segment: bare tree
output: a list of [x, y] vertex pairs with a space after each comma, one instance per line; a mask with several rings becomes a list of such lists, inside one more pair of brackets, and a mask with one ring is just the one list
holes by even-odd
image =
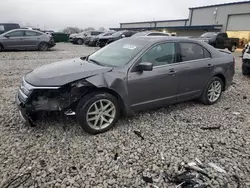
[[63, 32], [67, 34], [79, 33], [83, 31], [82, 29], [75, 27], [65, 27], [67, 28], [63, 29]]
[[85, 31], [92, 31], [96, 29], [93, 27], [88, 27], [83, 30]]
[[100, 27], [99, 30], [100, 31], [104, 32], [105, 31], [107, 30], [103, 27]]

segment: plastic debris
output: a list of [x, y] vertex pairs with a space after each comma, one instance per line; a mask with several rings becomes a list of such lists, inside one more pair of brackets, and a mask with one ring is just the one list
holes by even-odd
[[226, 171], [215, 164], [213, 163], [208, 163], [209, 166], [213, 168], [219, 172], [224, 173], [226, 173]]
[[221, 125], [219, 125], [217, 126], [205, 127], [201, 127], [202, 130], [216, 130], [221, 128]]
[[240, 113], [238, 112], [234, 112], [231, 114], [236, 115], [240, 115]]
[[144, 140], [144, 136], [143, 138], [142, 134], [140, 130], [135, 130], [134, 133], [143, 140]]
[[142, 179], [147, 183], [153, 183], [153, 181], [152, 177], [144, 176], [142, 176]]

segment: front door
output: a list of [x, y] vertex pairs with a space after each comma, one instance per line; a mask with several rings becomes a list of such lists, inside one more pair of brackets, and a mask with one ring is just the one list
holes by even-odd
[[215, 62], [211, 59], [211, 54], [204, 48], [198, 44], [191, 42], [181, 42], [183, 43], [179, 43], [180, 47], [181, 61], [178, 73], [179, 75], [178, 101], [183, 101], [194, 98], [198, 97], [202, 92], [204, 88], [209, 80], [212, 74], [213, 67]]
[[143, 62], [151, 62], [153, 65], [153, 70], [140, 72], [132, 69], [132, 71], [128, 73], [128, 90], [130, 102], [130, 106], [132, 110], [137, 110], [162, 106], [169, 103], [174, 103], [176, 100], [177, 91], [178, 87], [178, 78], [176, 72], [176, 66], [178, 66], [178, 63], [176, 63], [176, 45], [173, 41], [168, 43], [164, 43], [158, 44], [154, 46], [146, 52], [134, 66], [135, 66]]
[[24, 31], [20, 30], [16, 31], [13, 31], [9, 32], [4, 35], [4, 39], [2, 39], [2, 43], [5, 49], [21, 49], [24, 44], [24, 41], [22, 40], [24, 35]]

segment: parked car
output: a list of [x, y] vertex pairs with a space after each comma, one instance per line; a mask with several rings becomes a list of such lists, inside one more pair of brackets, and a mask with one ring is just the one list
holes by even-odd
[[103, 33], [96, 36], [90, 38], [88, 45], [91, 46], [97, 46], [97, 42], [99, 39], [99, 38], [107, 36], [111, 36], [115, 31], [109, 31], [104, 33]]
[[108, 44], [112, 43], [113, 42], [122, 38], [129, 37], [130, 37], [136, 33], [137, 32], [133, 31], [121, 30], [123, 31], [118, 31], [109, 36], [100, 37], [97, 43], [97, 46], [101, 47], [101, 48]]
[[24, 121], [33, 123], [35, 115], [40, 112], [62, 111], [67, 115], [76, 115], [76, 118], [84, 130], [92, 134], [96, 134], [109, 130], [117, 121], [120, 115], [129, 115], [136, 111], [146, 109], [159, 107], [175, 103], [198, 98], [204, 104], [211, 105], [217, 102], [220, 98], [224, 90], [226, 90], [233, 80], [234, 70], [234, 57], [229, 53], [222, 52], [205, 43], [185, 38], [169, 37], [134, 37], [119, 40], [99, 50], [88, 56], [61, 61], [39, 67], [34, 70], [23, 77], [21, 85], [16, 96], [16, 102], [21, 116]]
[[46, 51], [56, 45], [55, 44], [55, 43], [52, 36], [49, 36], [43, 32], [26, 29], [14, 29], [0, 35], [0, 51], [7, 50], [35, 50]]
[[90, 37], [98, 35], [104, 32], [98, 31], [86, 31], [88, 32], [83, 32], [78, 34], [78, 35], [73, 36], [73, 38], [70, 38], [70, 42], [73, 42], [71, 43], [81, 45], [86, 41], [84, 40], [88, 40]]
[[232, 52], [234, 52], [237, 48], [239, 45], [239, 38], [228, 38], [228, 37], [227, 33], [213, 32], [207, 32], [203, 34], [197, 39], [208, 43], [214, 47], [217, 48], [221, 49], [225, 49], [226, 48]]
[[169, 33], [160, 32], [154, 31], [142, 31], [144, 32], [139, 32], [133, 35], [132, 37], [143, 36], [171, 36], [171, 34]]
[[20, 27], [20, 25], [16, 23], [0, 23], [0, 34], [4, 33], [13, 29], [19, 29]]
[[250, 42], [247, 44], [246, 44], [242, 52], [242, 71], [243, 75], [250, 75]]

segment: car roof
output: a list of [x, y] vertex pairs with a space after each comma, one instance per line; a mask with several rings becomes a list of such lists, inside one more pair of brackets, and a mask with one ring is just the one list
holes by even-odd
[[199, 43], [199, 41], [193, 39], [181, 37], [167, 36], [136, 36], [130, 39], [135, 40], [140, 40], [150, 43], [154, 43], [168, 41], [186, 41], [195, 42]]
[[44, 33], [38, 30], [28, 29], [13, 29], [9, 31], [32, 31], [41, 33]]

